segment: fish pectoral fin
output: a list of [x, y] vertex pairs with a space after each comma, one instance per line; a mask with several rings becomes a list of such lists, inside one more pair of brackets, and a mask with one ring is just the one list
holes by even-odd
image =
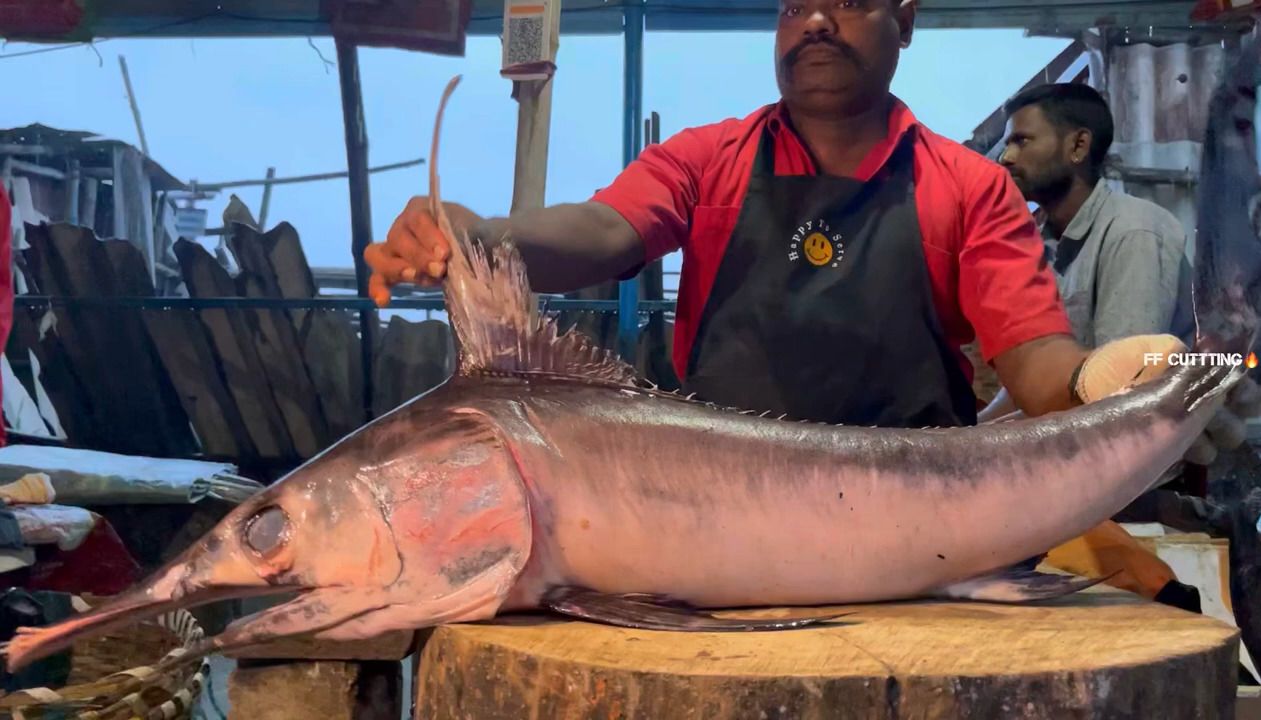
[[1031, 567], [1030, 560], [998, 572], [977, 577], [948, 585], [930, 593], [930, 597], [946, 599], [971, 600], [1001, 603], [1020, 603], [1051, 599], [1078, 592], [1105, 581], [1117, 573], [1103, 577], [1091, 579], [1072, 575], [1039, 572]]
[[696, 607], [684, 601], [663, 594], [641, 593], [629, 593], [616, 596], [629, 601], [686, 610], [697, 610]]
[[633, 594], [608, 594], [575, 587], [558, 587], [546, 594], [541, 602], [542, 606], [561, 614], [625, 628], [673, 631], [712, 632], [735, 631], [762, 631], [791, 629], [833, 620], [849, 613], [843, 613], [810, 617], [756, 619], [752, 618], [723, 618], [692, 607], [681, 601], [659, 595], [637, 593]]

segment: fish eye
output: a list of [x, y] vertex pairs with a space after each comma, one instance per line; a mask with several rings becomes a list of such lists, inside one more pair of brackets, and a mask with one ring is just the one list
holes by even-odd
[[271, 556], [284, 547], [288, 539], [289, 532], [289, 525], [287, 516], [283, 510], [276, 506], [269, 506], [259, 511], [247, 522], [244, 532], [244, 539], [247, 546], [264, 557]]

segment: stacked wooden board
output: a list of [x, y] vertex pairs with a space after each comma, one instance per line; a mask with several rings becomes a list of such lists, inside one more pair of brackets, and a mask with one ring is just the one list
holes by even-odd
[[[90, 303], [32, 308], [19, 306], [5, 356], [30, 397], [46, 395], [70, 446], [157, 457], [204, 457], [234, 461], [247, 476], [270, 480], [316, 454], [370, 419], [441, 383], [450, 372], [453, 360], [449, 329], [439, 321], [410, 322], [396, 315], [380, 333], [380, 317], [373, 311], [373, 397], [365, 403], [358, 313], [337, 309], [243, 308], [146, 308]], [[19, 268], [28, 278], [31, 295], [88, 298], [154, 297], [154, 289], [136, 245], [124, 240], [100, 240], [87, 228], [66, 224], [27, 225], [28, 248], [20, 252]], [[234, 276], [202, 245], [181, 239], [175, 247], [184, 286], [190, 298], [315, 298], [318, 291], [295, 229], [285, 222], [264, 233], [244, 223], [229, 223], [227, 245], [239, 270]]]

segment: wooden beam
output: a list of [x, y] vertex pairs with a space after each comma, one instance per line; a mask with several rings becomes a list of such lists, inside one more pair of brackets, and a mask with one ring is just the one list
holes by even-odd
[[[546, 180], [550, 130], [551, 104], [553, 77], [542, 80], [521, 81], [516, 83], [516, 95], [518, 102], [518, 121], [512, 213], [522, 209], [543, 207], [545, 203]], [[561, 0], [551, 0], [556, 3], [556, 9], [551, 14], [553, 25], [548, 59], [555, 62], [559, 41], [559, 20], [561, 13]]]
[[[337, 38], [336, 44], [343, 113], [350, 199], [352, 242], [352, 257], [356, 271], [356, 284], [359, 297], [368, 298], [369, 269], [363, 253], [372, 241], [371, 212], [368, 167], [368, 144], [359, 72], [357, 46]], [[376, 336], [376, 313], [371, 310], [361, 310], [360, 315], [360, 341], [365, 423], [372, 418], [372, 362]]]
[[65, 180], [65, 172], [52, 168], [38, 165], [14, 159], [10, 159], [10, 166], [13, 171], [20, 172], [31, 175], [37, 175], [57, 180]]
[[551, 108], [552, 83], [550, 78], [542, 81], [523, 81], [517, 83], [518, 119], [513, 195], [511, 210], [514, 213], [522, 209], [542, 207], [545, 203], [546, 177]]
[[[127, 36], [143, 33], [145, 37], [290, 37], [294, 36], [331, 37], [329, 19], [319, 11], [321, 4], [308, 0], [293, 0], [284, 4], [286, 9], [275, 18], [260, 17], [251, 0], [188, 0], [179, 3], [141, 2], [96, 3], [93, 7], [91, 30], [95, 38]], [[1080, 30], [1106, 23], [1121, 27], [1155, 27], [1204, 26], [1188, 18], [1194, 0], [1076, 0], [1072, 3], [1048, 0], [921, 0], [917, 11], [916, 29], [953, 28], [1021, 28], [1044, 26]], [[776, 0], [708, 0], [683, 3], [672, 0], [652, 0], [645, 5], [649, 32], [661, 30], [750, 31], [763, 32], [774, 25], [777, 11]], [[568, 0], [569, 9], [561, 25], [565, 33], [619, 35], [623, 31], [621, 5], [603, 0]], [[498, 38], [502, 32], [502, 0], [472, 0], [468, 36]], [[195, 25], [188, 24], [189, 17], [199, 18]]]
[[17, 143], [0, 143], [0, 155], [38, 155], [57, 154], [58, 151], [49, 147], [37, 145], [28, 145]]
[[124, 56], [120, 55], [118, 59], [128, 97], [131, 110], [137, 129], [142, 151], [146, 157], [150, 157], [149, 149], [141, 120], [140, 112], [130, 80], [128, 70]]
[[[347, 178], [350, 174], [346, 171], [332, 172], [282, 178], [234, 181], [217, 183], [203, 183], [196, 181], [190, 181], [189, 186], [194, 188], [198, 191], [210, 192], [239, 187], [277, 185]], [[424, 157], [370, 168], [367, 173], [372, 174], [415, 166], [425, 163]]]

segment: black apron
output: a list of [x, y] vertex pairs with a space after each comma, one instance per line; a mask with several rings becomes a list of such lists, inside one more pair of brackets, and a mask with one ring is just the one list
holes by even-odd
[[703, 310], [689, 358], [684, 388], [698, 397], [722, 405], [817, 422], [888, 427], [976, 425], [976, 396], [945, 339], [933, 302], [915, 203], [912, 132], [906, 133], [884, 168], [868, 182], [833, 176], [775, 176], [772, 139], [764, 129], [741, 211]]

